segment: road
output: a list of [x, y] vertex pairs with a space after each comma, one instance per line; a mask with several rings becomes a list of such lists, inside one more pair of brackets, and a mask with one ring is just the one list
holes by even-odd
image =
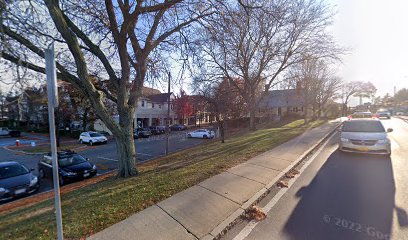
[[[89, 158], [91, 162], [97, 165], [99, 174], [101, 174], [116, 169], [118, 158], [116, 150], [116, 144], [114, 140], [110, 140], [107, 145], [97, 145], [80, 152], [78, 153], [85, 157]], [[135, 145], [137, 153], [137, 160], [141, 162], [147, 161], [158, 157], [164, 155], [165, 151], [165, 135], [158, 135], [160, 136], [155, 136], [145, 139], [139, 139], [135, 140]], [[38, 162], [42, 156], [40, 155], [27, 155], [12, 152], [0, 147], [0, 158], [0, 162], [11, 161], [16, 161], [24, 165], [30, 169], [34, 169], [34, 174], [38, 176]], [[181, 132], [175, 132], [170, 135], [169, 148], [169, 153], [199, 145], [208, 141], [205, 139], [192, 139], [186, 138], [186, 131]], [[40, 188], [37, 194], [52, 189], [52, 179], [40, 179]], [[15, 139], [9, 140], [12, 138], [0, 139], [0, 146], [3, 142], [4, 145], [15, 141]]]
[[294, 179], [288, 189], [283, 189], [274, 197], [272, 193], [260, 202], [259, 206], [270, 209], [265, 220], [256, 224], [245, 222], [238, 224], [223, 237], [224, 240], [231, 239], [261, 240], [265, 239], [296, 240], [374, 240], [387, 239], [404, 240], [408, 239], [408, 123], [394, 118], [390, 120], [382, 120], [386, 128], [390, 127], [395, 130], [389, 135], [392, 142], [392, 153], [391, 157], [344, 153], [337, 150], [338, 133], [334, 136], [311, 163], [305, 169], [300, 176]]

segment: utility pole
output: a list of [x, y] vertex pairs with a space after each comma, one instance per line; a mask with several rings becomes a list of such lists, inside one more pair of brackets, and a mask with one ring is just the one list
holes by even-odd
[[167, 105], [168, 103], [167, 110], [167, 116], [166, 137], [166, 144], [165, 155], [168, 155], [169, 153], [169, 144], [170, 126], [170, 92], [171, 74], [169, 70], [168, 75], [168, 92]]
[[396, 113], [396, 104], [397, 106], [395, 95], [396, 97], [397, 90], [395, 85], [394, 87], [394, 99], [393, 97], [394, 103], [394, 109], [393, 114], [395, 117]]
[[53, 182], [55, 197], [55, 202], [56, 218], [57, 226], [58, 240], [63, 240], [63, 236], [62, 215], [61, 210], [60, 189], [59, 182], [58, 163], [57, 148], [56, 143], [55, 120], [54, 110], [58, 107], [58, 94], [56, 76], [56, 69], [54, 57], [54, 43], [51, 43], [49, 47], [45, 51], [46, 68], [47, 84], [48, 108], [50, 136], [51, 150], [52, 163], [53, 177]]

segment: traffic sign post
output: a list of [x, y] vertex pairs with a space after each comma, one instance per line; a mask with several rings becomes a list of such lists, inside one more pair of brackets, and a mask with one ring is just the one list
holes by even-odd
[[56, 68], [54, 56], [54, 44], [52, 43], [45, 51], [46, 70], [47, 82], [48, 109], [49, 121], [49, 125], [51, 148], [53, 171], [53, 182], [55, 197], [55, 203], [56, 217], [58, 236], [58, 240], [63, 240], [63, 229], [62, 222], [61, 203], [60, 196], [59, 175], [58, 171], [57, 150], [56, 140], [55, 123], [54, 109], [58, 106], [58, 93], [56, 77]]

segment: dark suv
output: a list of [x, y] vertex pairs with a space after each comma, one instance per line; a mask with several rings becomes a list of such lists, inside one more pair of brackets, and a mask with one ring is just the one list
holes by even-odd
[[[85, 158], [78, 154], [72, 151], [63, 151], [59, 152], [58, 151], [59, 179], [60, 185], [63, 185], [68, 182], [71, 182], [88, 178], [95, 176], [97, 174], [97, 170], [96, 166], [88, 161], [89, 159]], [[41, 178], [52, 177], [52, 167], [52, 159], [51, 154], [47, 154], [38, 162], [39, 176]]]
[[153, 126], [149, 127], [149, 128], [152, 134], [157, 135], [162, 134], [166, 132], [165, 129], [167, 129], [163, 126]]

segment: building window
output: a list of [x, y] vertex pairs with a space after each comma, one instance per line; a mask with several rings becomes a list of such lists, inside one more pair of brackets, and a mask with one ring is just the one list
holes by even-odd
[[142, 101], [141, 106], [144, 107], [145, 105], [145, 101]]
[[154, 108], [154, 103], [152, 103], [152, 108]]

